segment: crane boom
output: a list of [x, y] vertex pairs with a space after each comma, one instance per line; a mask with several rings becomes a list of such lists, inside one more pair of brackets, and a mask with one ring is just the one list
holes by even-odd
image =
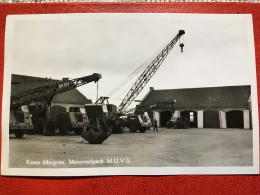
[[52, 101], [52, 100], [54, 96], [70, 90], [94, 81], [95, 82], [96, 82], [101, 78], [101, 74], [94, 73], [94, 74], [87, 76], [74, 79], [70, 80], [59, 81], [59, 82], [44, 86], [38, 87], [34, 89], [29, 90], [23, 93], [17, 95], [11, 96], [11, 106], [18, 106], [27, 105], [33, 102], [46, 100], [48, 104]]
[[173, 100], [168, 100], [170, 101], [156, 103], [143, 106], [138, 106], [137, 104], [136, 108], [134, 108], [127, 110], [123, 112], [125, 115], [134, 114], [141, 114], [145, 112], [149, 112], [148, 111], [164, 107], [165, 106], [172, 105], [172, 108], [174, 103], [175, 105], [176, 101], [175, 99], [171, 99]]
[[181, 36], [185, 34], [185, 31], [183, 30], [179, 30], [179, 32], [167, 45], [156, 57], [151, 63], [144, 71], [133, 85], [121, 103], [118, 107], [118, 112], [119, 114], [123, 112], [132, 102], [142, 90], [152, 77], [160, 66], [171, 50], [175, 45], [177, 42], [181, 37]]

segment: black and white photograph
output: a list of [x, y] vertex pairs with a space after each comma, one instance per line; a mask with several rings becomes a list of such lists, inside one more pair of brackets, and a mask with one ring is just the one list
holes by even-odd
[[5, 49], [4, 80], [2, 110], [2, 152], [1, 175], [38, 176], [81, 176], [104, 175], [160, 175], [205, 174], [259, 174], [259, 133], [254, 36], [251, 14], [181, 14], [159, 13], [90, 13], [81, 14], [7, 15], [5, 37]]

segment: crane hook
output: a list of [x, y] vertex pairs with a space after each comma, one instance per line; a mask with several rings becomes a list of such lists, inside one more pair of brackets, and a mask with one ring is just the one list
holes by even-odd
[[184, 44], [182, 42], [179, 46], [181, 47], [181, 52], [183, 52], [183, 50]]

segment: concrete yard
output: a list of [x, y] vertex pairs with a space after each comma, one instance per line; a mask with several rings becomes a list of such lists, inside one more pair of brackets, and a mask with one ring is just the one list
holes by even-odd
[[73, 134], [64, 136], [25, 135], [23, 139], [17, 139], [12, 133], [10, 136], [10, 155], [9, 164], [11, 168], [42, 168], [62, 168], [71, 167], [75, 168], [82, 167], [121, 167], [123, 166], [136, 167], [195, 166], [193, 167], [208, 166], [252, 166], [253, 161], [252, 130], [234, 129], [171, 129], [159, 128], [159, 132], [148, 131], [145, 133], [130, 133], [126, 130], [125, 134], [112, 134], [103, 144], [97, 145], [92, 145], [87, 142], [81, 143], [81, 137]]

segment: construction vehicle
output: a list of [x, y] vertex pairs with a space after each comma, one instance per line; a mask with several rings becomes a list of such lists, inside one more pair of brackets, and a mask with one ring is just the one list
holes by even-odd
[[[163, 49], [152, 61], [145, 69], [141, 75], [138, 78], [126, 95], [120, 104], [117, 109], [117, 112], [112, 113], [109, 118], [108, 120], [112, 128], [112, 133], [123, 133], [123, 128], [121, 124], [120, 126], [120, 116], [122, 116], [126, 113], [124, 113], [128, 107], [134, 100], [146, 85], [155, 73], [160, 66], [171, 50], [185, 33], [185, 31], [180, 29], [178, 33]], [[141, 119], [140, 117], [135, 117], [131, 119], [134, 120], [138, 120], [134, 123], [138, 123]], [[104, 98], [100, 98], [100, 102], [98, 103], [102, 103], [107, 99], [109, 98], [106, 97]], [[183, 51], [184, 44], [180, 46], [182, 51]], [[142, 120], [146, 120], [143, 117]], [[143, 131], [145, 130], [140, 130]]]
[[[142, 133], [146, 132], [146, 130], [150, 129], [151, 126], [152, 128], [152, 123], [149, 116], [148, 112], [154, 110], [154, 109], [158, 109], [168, 105], [172, 105], [172, 113], [174, 113], [174, 111], [173, 104], [177, 103], [175, 99], [164, 102], [161, 102], [143, 106], [138, 106], [137, 104], [136, 108], [131, 109], [124, 112], [127, 116], [127, 126], [132, 134], [138, 131], [139, 129], [140, 133]], [[140, 102], [142, 101], [137, 101]]]
[[[173, 99], [165, 102], [161, 102], [149, 105], [142, 106], [138, 106], [138, 104], [135, 109], [131, 109], [124, 113], [130, 114], [129, 113], [142, 114], [140, 113], [148, 112], [152, 110], [161, 108], [168, 105], [171, 105], [171, 110], [172, 116], [171, 118], [166, 124], [167, 129], [172, 128], [177, 129], [188, 129], [190, 121], [186, 118], [177, 116], [177, 113], [175, 113], [175, 109], [173, 105], [177, 102], [175, 101], [177, 100]], [[139, 102], [141, 102], [140, 100]]]
[[30, 114], [27, 106], [16, 107], [12, 106], [10, 112], [9, 131], [10, 134], [14, 133], [17, 138], [22, 138], [25, 132], [33, 129], [34, 128], [32, 123], [31, 114]]
[[[10, 104], [11, 104], [10, 121], [10, 131], [13, 127], [12, 124], [16, 123], [19, 124], [17, 121], [13, 123], [13, 113], [16, 113], [21, 110], [20, 108], [25, 105], [28, 105], [28, 108], [32, 116], [32, 119], [28, 119], [27, 123], [33, 122], [33, 126], [38, 130], [42, 131], [46, 134], [54, 133], [53, 130], [55, 129], [52, 127], [57, 127], [61, 130], [61, 134], [65, 133], [64, 132], [64, 128], [69, 129], [78, 128], [83, 129], [86, 125], [86, 123], [82, 122], [80, 127], [80, 125], [76, 127], [75, 125], [78, 124], [80, 118], [74, 114], [76, 112], [64, 114], [57, 117], [59, 122], [57, 122], [55, 126], [52, 121], [50, 116], [51, 102], [56, 95], [60, 94], [75, 88], [86, 84], [92, 82], [97, 82], [101, 78], [100, 74], [95, 73], [92, 75], [78, 78], [70, 80], [65, 79], [61, 81], [57, 81], [51, 84], [43, 86], [28, 90], [20, 94], [11, 96], [11, 100]], [[24, 128], [21, 124], [19, 130], [24, 131], [28, 127]], [[26, 120], [28, 116], [27, 112], [23, 112]], [[67, 122], [63, 123], [65, 119]], [[70, 120], [67, 119], [70, 118]]]
[[112, 131], [111, 126], [109, 126], [108, 115], [108, 110], [106, 105], [104, 104], [87, 104], [84, 106], [87, 114], [88, 115], [89, 123], [88, 127], [84, 130], [81, 136], [90, 143], [93, 144], [100, 144], [110, 136]]
[[69, 111], [67, 112], [56, 112], [56, 115], [53, 111], [55, 107], [52, 107], [52, 115], [51, 113], [52, 118], [48, 124], [49, 128], [53, 129], [51, 130], [59, 129], [59, 133], [60, 135], [64, 135], [73, 130], [76, 135], [81, 135], [84, 129], [86, 129], [89, 124], [89, 121], [86, 113], [85, 112], [84, 108], [76, 107], [69, 107]]
[[139, 129], [140, 133], [142, 133], [146, 132], [146, 130], [150, 129], [151, 126], [152, 128], [152, 124], [147, 112], [143, 114], [138, 114], [128, 115], [127, 118], [127, 127], [128, 127], [130, 132], [132, 133], [136, 133]]
[[189, 124], [190, 122], [187, 118], [183, 117], [179, 117], [173, 116], [171, 118], [166, 124], [167, 129], [173, 128], [176, 129], [187, 129], [189, 128]]

